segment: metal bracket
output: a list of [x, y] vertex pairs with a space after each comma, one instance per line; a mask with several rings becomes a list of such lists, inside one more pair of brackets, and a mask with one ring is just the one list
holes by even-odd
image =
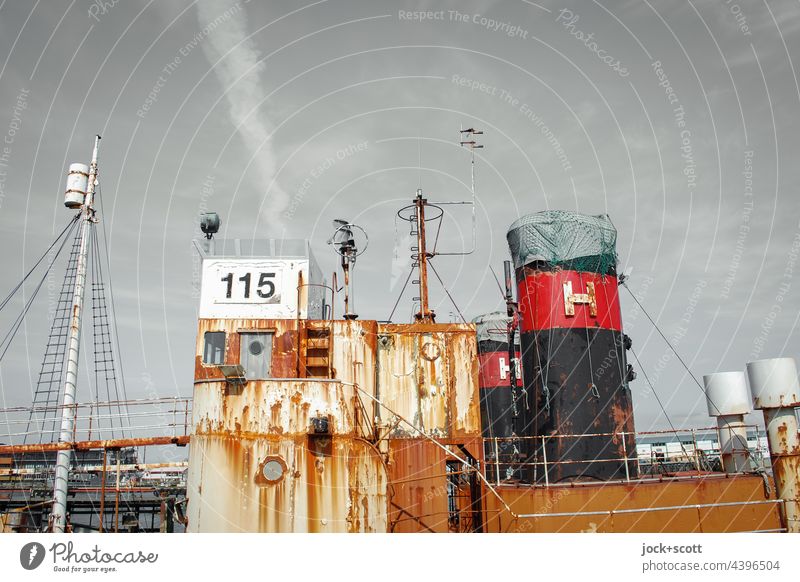
[[584, 294], [572, 293], [572, 283], [568, 281], [563, 284], [565, 311], [566, 316], [575, 316], [575, 304], [589, 304], [590, 316], [597, 317], [597, 306], [594, 282], [586, 282], [587, 293]]

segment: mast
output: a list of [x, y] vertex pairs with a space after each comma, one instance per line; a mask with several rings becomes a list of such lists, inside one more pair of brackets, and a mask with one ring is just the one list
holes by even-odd
[[[86, 279], [90, 227], [96, 222], [93, 201], [98, 171], [98, 152], [100, 136], [96, 135], [90, 168], [86, 196], [81, 209], [80, 242], [72, 304], [70, 327], [67, 340], [66, 365], [63, 387], [62, 413], [59, 443], [74, 441], [74, 407], [76, 395], [81, 328], [81, 319]], [[71, 453], [70, 449], [58, 450], [55, 474], [54, 497], [51, 517], [52, 521], [52, 532], [57, 533], [64, 533], [66, 525], [67, 499]]]
[[419, 273], [419, 281], [418, 279], [419, 290], [420, 310], [415, 316], [417, 320], [423, 323], [433, 323], [436, 315], [429, 309], [428, 296], [428, 291], [427, 260], [429, 256], [426, 249], [425, 218], [425, 208], [427, 201], [422, 195], [422, 190], [418, 188], [416, 198], [414, 199], [415, 213], [414, 217], [417, 224], [416, 234], [417, 238], [417, 258]]

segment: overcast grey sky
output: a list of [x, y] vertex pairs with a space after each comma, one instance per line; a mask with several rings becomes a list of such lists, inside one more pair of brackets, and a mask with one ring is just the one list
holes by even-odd
[[[93, 134], [102, 133], [100, 172], [128, 397], [191, 395], [197, 308], [197, 267], [190, 240], [198, 234], [198, 214], [207, 208], [221, 213], [223, 237], [308, 237], [325, 272], [332, 273], [337, 261], [326, 243], [333, 218], [347, 218], [365, 227], [372, 241], [356, 268], [356, 303], [361, 318], [386, 319], [400, 289], [392, 274], [394, 241], [406, 231], [393, 218], [420, 185], [432, 201], [469, 200], [469, 155], [457, 145], [459, 125], [485, 130], [476, 162], [478, 249], [470, 256], [438, 259], [435, 265], [467, 318], [499, 308], [502, 299], [487, 265], [499, 271], [506, 256], [505, 230], [518, 216], [548, 208], [610, 214], [619, 231], [619, 256], [630, 286], [697, 374], [742, 369], [750, 358], [798, 355], [800, 219], [798, 147], [800, 8], [795, 1], [587, 1], [317, 2], [206, 0], [195, 2], [72, 1], [0, 2], [0, 154], [0, 241], [4, 296], [70, 218], [62, 200], [67, 164], [89, 161]], [[704, 397], [626, 294], [622, 295], [625, 327], [675, 425], [708, 426]], [[47, 336], [47, 306], [61, 283], [55, 280], [43, 293], [0, 369], [5, 406], [29, 403]], [[642, 374], [632, 385], [638, 430], [667, 427]], [[470, 213], [461, 207], [445, 221], [438, 249], [457, 250], [471, 246]], [[442, 322], [454, 311], [436, 283], [431, 298]], [[0, 313], [4, 334], [22, 305], [17, 301]], [[408, 292], [394, 321], [406, 321], [413, 310]]]

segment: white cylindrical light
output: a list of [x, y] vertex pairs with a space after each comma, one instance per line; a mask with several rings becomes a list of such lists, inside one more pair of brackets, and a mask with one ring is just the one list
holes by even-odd
[[64, 204], [68, 208], [79, 208], [83, 205], [88, 187], [89, 168], [86, 164], [74, 163], [69, 166]]

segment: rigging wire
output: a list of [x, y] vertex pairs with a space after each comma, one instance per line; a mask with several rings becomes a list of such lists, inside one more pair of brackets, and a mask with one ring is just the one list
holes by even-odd
[[[53, 440], [56, 434], [56, 426], [60, 418], [58, 406], [65, 369], [65, 357], [68, 341], [67, 337], [72, 323], [72, 310], [77, 272], [77, 266], [81, 242], [81, 228], [76, 226], [74, 236], [71, 229], [64, 245], [70, 237], [72, 242], [60, 291], [56, 300], [48, 338], [43, 357], [33, 397], [31, 410], [25, 435], [24, 442], [31, 436], [30, 427], [36, 423], [39, 427], [39, 443], [48, 435]], [[38, 405], [43, 412], [42, 419], [38, 418], [34, 410]], [[48, 412], [53, 412], [52, 417], [48, 417]], [[50, 431], [46, 431], [48, 423]]]
[[681, 441], [677, 431], [659, 396], [649, 378], [635, 351], [631, 346], [630, 350], [633, 355], [647, 383], [656, 399], [657, 402], [678, 442], [679, 443], [684, 454], [687, 458], [689, 457], [688, 452], [684, 446], [683, 442]]
[[[29, 310], [36, 296], [41, 288], [56, 260], [65, 246], [68, 237], [64, 237], [55, 255], [47, 267], [41, 279], [34, 289], [30, 298], [24, 306], [22, 311], [13, 324], [12, 328], [0, 342], [0, 347], [4, 346], [1, 354], [0, 352], [0, 363], [7, 352], [25, 316]], [[70, 224], [75, 224], [75, 222]]]
[[459, 308], [436, 270], [433, 266], [432, 262], [429, 259], [428, 264], [429, 265], [439, 281], [443, 289], [458, 313], [464, 323], [468, 323], [467, 322]]
[[[96, 229], [92, 229], [92, 267], [93, 335], [95, 351], [95, 384], [99, 398], [99, 383], [101, 371], [106, 385], [106, 391], [108, 402], [112, 400], [111, 391], [113, 387], [115, 401], [120, 403], [120, 395], [115, 366], [115, 362], [108, 308], [104, 286], [105, 281], [99, 247], [99, 240]], [[123, 439], [125, 435], [125, 428], [123, 424], [126, 418], [130, 430], [130, 416], [122, 414], [122, 407], [118, 403], [117, 408]], [[112, 437], [114, 433], [112, 409], [109, 405], [109, 416], [111, 424]]]
[[[104, 257], [106, 261], [111, 311], [111, 318], [113, 323], [114, 339], [116, 346], [120, 371], [120, 382], [125, 403], [126, 414], [129, 418], [129, 413], [128, 400], [122, 356], [122, 352], [120, 347], [118, 326], [114, 300], [113, 281], [111, 274], [110, 257], [108, 239], [105, 226], [105, 221], [100, 221], [103, 235], [104, 251]], [[99, 202], [101, 214], [105, 216], [101, 186], [99, 182], [96, 187], [95, 197]]]
[[[725, 425], [730, 429], [730, 424], [717, 406], [700, 383], [684, 360], [670, 342], [653, 319], [645, 309], [643, 305], [628, 287], [625, 280], [621, 283], [631, 296], [669, 348], [704, 395], [707, 401], [719, 414], [718, 419], [722, 419]], [[640, 365], [640, 369], [644, 370]]]
[[8, 295], [0, 304], [0, 311], [4, 308], [33, 272], [46, 257], [50, 250], [54, 247], [70, 228], [78, 219], [81, 213], [77, 213], [66, 226], [31, 268], [24, 276], [20, 282], [12, 289]]
[[716, 411], [721, 414], [720, 410], [712, 400], [708, 399], [708, 395], [689, 367], [649, 314], [639, 300], [635, 296], [632, 291], [628, 288], [627, 284], [624, 280], [622, 284], [631, 296], [669, 348], [677, 358], [686, 371]]
[[395, 312], [398, 306], [408, 284], [414, 271], [413, 267], [412, 267], [398, 297], [396, 302], [387, 320], [387, 321], [391, 322], [391, 319]]

